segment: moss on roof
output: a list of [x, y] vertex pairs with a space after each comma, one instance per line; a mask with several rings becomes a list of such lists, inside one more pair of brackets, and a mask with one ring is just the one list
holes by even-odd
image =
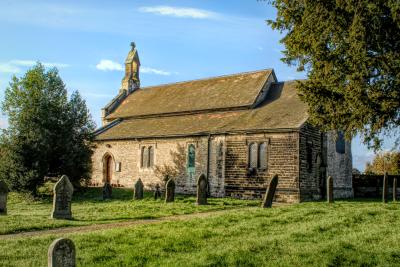
[[233, 75], [197, 80], [176, 83], [150, 87], [140, 89], [134, 92], [126, 98], [114, 112], [107, 116], [107, 119], [123, 118], [130, 117], [159, 114], [197, 111], [202, 110], [232, 108], [252, 105], [262, 89], [272, 71], [272, 69], [243, 73]]
[[235, 132], [265, 130], [294, 129], [299, 129], [308, 117], [306, 104], [299, 99], [296, 88], [296, 81], [273, 84], [264, 102], [257, 107], [253, 109], [219, 112], [212, 112], [200, 114], [182, 115], [159, 117], [128, 119], [123, 120], [118, 124], [103, 132], [97, 136], [97, 140], [102, 140], [157, 137], [170, 136], [180, 136]]

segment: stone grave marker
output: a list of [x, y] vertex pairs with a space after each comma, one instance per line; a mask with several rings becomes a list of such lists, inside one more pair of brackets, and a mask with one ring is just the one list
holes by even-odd
[[144, 186], [143, 183], [140, 178], [135, 182], [134, 187], [134, 199], [138, 200], [143, 199], [144, 190]]
[[7, 213], [7, 198], [9, 189], [8, 188], [7, 184], [3, 181], [0, 180], [0, 215], [6, 215]]
[[54, 189], [53, 204], [53, 208], [51, 216], [54, 219], [72, 219], [71, 204], [73, 192], [73, 187], [67, 176], [63, 175], [57, 183], [55, 184]]
[[201, 174], [198, 179], [197, 182], [197, 202], [196, 200], [197, 205], [207, 205], [207, 189], [208, 185], [206, 176], [203, 174]]
[[157, 200], [159, 198], [161, 198], [161, 194], [160, 185], [158, 184], [157, 183], [155, 188], [154, 195], [154, 199]]
[[266, 193], [263, 200], [262, 207], [265, 208], [271, 208], [272, 206], [273, 198], [274, 198], [278, 182], [278, 175], [275, 174], [272, 178], [266, 191]]
[[333, 178], [330, 176], [328, 176], [327, 181], [327, 201], [328, 203], [332, 203], [334, 202], [333, 189]]
[[166, 186], [166, 191], [165, 198], [165, 202], [174, 202], [175, 190], [175, 182], [173, 178], [171, 178], [167, 181]]
[[48, 266], [51, 267], [75, 267], [76, 265], [76, 255], [75, 246], [71, 239], [64, 238], [59, 238], [61, 239], [56, 239], [50, 246], [48, 250]]
[[106, 182], [103, 187], [102, 191], [103, 195], [103, 200], [110, 199], [112, 198], [112, 188], [111, 184]]
[[388, 181], [387, 172], [384, 173], [383, 182], [382, 199], [383, 203], [387, 203], [388, 201], [388, 196], [387, 198], [388, 192]]

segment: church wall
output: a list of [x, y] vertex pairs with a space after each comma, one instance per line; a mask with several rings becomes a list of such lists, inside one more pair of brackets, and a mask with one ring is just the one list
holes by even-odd
[[[96, 141], [96, 148], [92, 158], [93, 164], [92, 185], [101, 187], [104, 183], [104, 166], [103, 157], [107, 154], [112, 155], [116, 167], [112, 172], [112, 178], [111, 182], [112, 186], [132, 187], [136, 179], [141, 178], [147, 190], [152, 190], [157, 183], [163, 186], [162, 178], [156, 176], [155, 170], [156, 166], [176, 166], [174, 162], [177, 158], [184, 159], [179, 161], [179, 174], [176, 178], [176, 192], [186, 194], [196, 194], [196, 183], [198, 176], [202, 173], [206, 174], [209, 167], [209, 185], [211, 196], [220, 197], [224, 196], [224, 189], [223, 174], [224, 162], [219, 158], [224, 155], [218, 156], [218, 146], [223, 138], [216, 137], [209, 140], [207, 136], [205, 137], [181, 138], [145, 139], [141, 140], [101, 141]], [[154, 167], [150, 168], [140, 168], [141, 149], [144, 145], [145, 147], [152, 146], [154, 149]], [[196, 148], [195, 165], [194, 173], [187, 173], [187, 152], [189, 144], [193, 144]], [[209, 153], [212, 161], [208, 167], [207, 163], [207, 154]], [[208, 150], [208, 143], [210, 143], [210, 150]], [[117, 167], [120, 162], [120, 171]], [[170, 153], [175, 151], [175, 156]], [[224, 149], [220, 150], [223, 154]], [[177, 157], [178, 153], [181, 157]]]
[[[279, 178], [275, 199], [274, 201], [283, 202], [300, 202], [299, 179], [299, 133], [295, 132], [236, 135], [230, 135], [226, 137], [225, 190], [227, 196], [251, 199], [259, 199], [263, 197], [270, 180], [275, 173]], [[248, 158], [249, 145], [253, 143], [259, 144], [264, 142], [267, 144], [266, 155], [267, 164], [265, 169], [257, 169], [255, 173], [249, 172]]]

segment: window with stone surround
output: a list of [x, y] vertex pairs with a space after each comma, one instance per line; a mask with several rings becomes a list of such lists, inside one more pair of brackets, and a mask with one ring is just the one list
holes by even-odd
[[148, 164], [147, 166], [151, 168], [154, 166], [154, 148], [151, 146], [149, 146], [148, 149]]
[[251, 168], [256, 169], [258, 164], [257, 153], [257, 144], [255, 143], [251, 143], [249, 146], [249, 168]]
[[140, 163], [140, 167], [143, 168], [145, 168], [147, 164], [146, 163], [145, 157], [146, 151], [146, 147], [142, 147], [141, 150], [141, 155], [140, 159], [141, 159]]
[[195, 146], [194, 144], [189, 144], [188, 147], [187, 165], [187, 170], [190, 176], [192, 176], [195, 172], [195, 164], [196, 158], [195, 160], [196, 155]]
[[267, 168], [267, 155], [266, 157], [267, 149], [267, 144], [264, 142], [259, 145], [258, 154], [258, 168], [263, 170]]
[[312, 171], [313, 163], [313, 142], [311, 141], [307, 141], [306, 146], [306, 152], [307, 168], [308, 172], [310, 172]]
[[336, 144], [336, 152], [342, 154], [346, 153], [345, 152], [345, 140], [344, 135], [342, 131], [338, 131], [337, 135]]

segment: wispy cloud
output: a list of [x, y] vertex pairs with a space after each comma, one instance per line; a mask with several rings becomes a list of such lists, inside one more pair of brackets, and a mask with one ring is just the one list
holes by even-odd
[[159, 15], [175, 17], [183, 18], [204, 19], [213, 19], [219, 17], [219, 14], [218, 14], [214, 12], [201, 9], [193, 8], [176, 7], [168, 6], [148, 6], [146, 7], [141, 7], [140, 6], [139, 11], [145, 13], [151, 13]]
[[167, 76], [171, 75], [171, 72], [166, 71], [152, 68], [147, 67], [143, 67], [139, 70], [143, 73], [147, 73], [161, 75]]
[[96, 66], [96, 67], [98, 70], [107, 71], [122, 71], [124, 70], [121, 64], [117, 62], [115, 62], [111, 60], [106, 59], [102, 59]]
[[[30, 60], [11, 60], [9, 63], [13, 65], [19, 66], [28, 67], [34, 66], [37, 62], [38, 61]], [[46, 67], [50, 67], [65, 68], [71, 66], [68, 64], [53, 62], [40, 62]]]
[[[123, 66], [119, 63], [111, 60], [106, 59], [102, 59], [96, 66], [97, 69], [103, 71], [124, 71], [124, 70]], [[174, 74], [179, 74], [176, 72], [171, 72], [159, 69], [144, 66], [140, 68], [140, 73], [153, 74], [167, 76]]]
[[[7, 73], [18, 73], [22, 72], [20, 67], [30, 67], [34, 66], [37, 62], [38, 61], [30, 60], [10, 60], [10, 61], [2, 63], [0, 63], [0, 72]], [[52, 67], [63, 68], [71, 66], [68, 64], [52, 62], [40, 62], [46, 67]]]

